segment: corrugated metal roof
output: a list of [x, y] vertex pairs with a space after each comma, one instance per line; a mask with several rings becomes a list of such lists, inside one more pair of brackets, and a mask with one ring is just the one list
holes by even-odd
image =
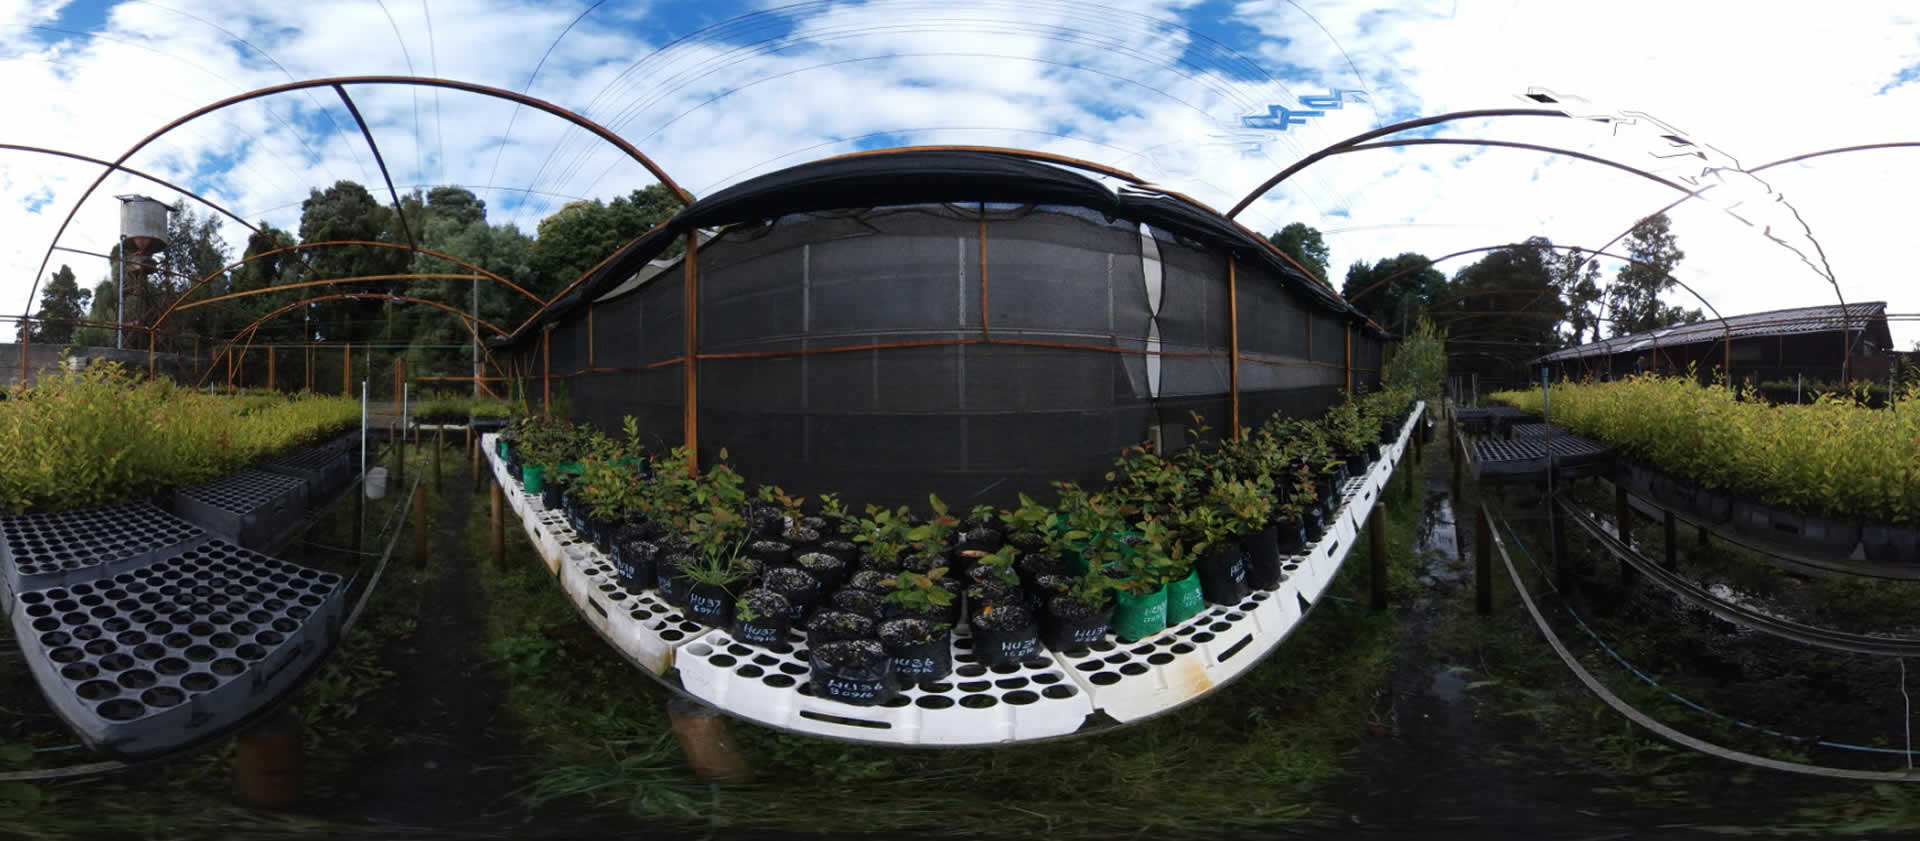
[[1558, 351], [1540, 357], [1536, 362], [1550, 362], [1623, 353], [1635, 353], [1656, 347], [1671, 347], [1695, 343], [1720, 341], [1730, 334], [1734, 338], [1788, 335], [1842, 330], [1844, 323], [1862, 330], [1864, 320], [1885, 315], [1886, 302], [1847, 303], [1844, 316], [1840, 304], [1753, 313], [1683, 325], [1678, 325], [1604, 340]]

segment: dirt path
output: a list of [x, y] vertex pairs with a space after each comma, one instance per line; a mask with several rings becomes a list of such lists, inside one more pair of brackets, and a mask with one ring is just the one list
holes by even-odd
[[1595, 820], [1590, 787], [1577, 781], [1545, 777], [1504, 766], [1495, 760], [1508, 740], [1493, 712], [1475, 698], [1470, 687], [1475, 675], [1438, 657], [1431, 639], [1449, 618], [1472, 610], [1473, 588], [1471, 561], [1456, 556], [1456, 534], [1471, 553], [1471, 527], [1457, 524], [1449, 484], [1451, 465], [1441, 431], [1425, 449], [1425, 507], [1415, 544], [1415, 570], [1420, 594], [1408, 604], [1396, 605], [1403, 631], [1391, 677], [1376, 697], [1370, 737], [1350, 757], [1355, 776], [1342, 802], [1349, 814], [1349, 826], [1365, 834], [1446, 834], [1453, 828], [1473, 837], [1605, 837], [1630, 825]]
[[[380, 702], [395, 705], [383, 715], [400, 741], [384, 755], [367, 757], [359, 780], [344, 785], [359, 798], [350, 810], [355, 821], [441, 828], [504, 829], [496, 818], [513, 807], [508, 795], [515, 786], [506, 759], [516, 747], [503, 711], [504, 685], [491, 670], [481, 648], [484, 605], [476, 579], [476, 561], [464, 547], [475, 494], [456, 443], [443, 452], [445, 480], [437, 496], [429, 492], [431, 554], [439, 574], [425, 585], [418, 627], [412, 639], [388, 654], [387, 662], [398, 674]], [[392, 563], [411, 563], [411, 550], [401, 549]]]

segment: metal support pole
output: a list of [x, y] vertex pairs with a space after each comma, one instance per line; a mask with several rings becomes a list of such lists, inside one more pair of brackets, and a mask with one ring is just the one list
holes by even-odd
[[1662, 523], [1663, 527], [1665, 566], [1668, 570], [1678, 570], [1677, 526], [1675, 514], [1670, 509], [1663, 509]]
[[1388, 543], [1386, 531], [1384, 503], [1377, 501], [1369, 514], [1367, 527], [1370, 534], [1369, 570], [1370, 574], [1370, 605], [1372, 610], [1379, 611], [1386, 609], [1388, 601], [1388, 573], [1387, 569]]
[[504, 567], [505, 556], [504, 517], [503, 513], [504, 501], [504, 493], [500, 483], [490, 483], [490, 550], [495, 567]]
[[1492, 589], [1493, 585], [1491, 559], [1493, 542], [1492, 537], [1492, 524], [1490, 516], [1484, 507], [1476, 506], [1477, 516], [1475, 563], [1476, 612], [1481, 615], [1491, 615], [1493, 610]]
[[424, 485], [416, 485], [412, 497], [412, 512], [414, 531], [413, 558], [416, 566], [426, 566], [428, 554], [428, 526], [425, 491]]
[[1237, 298], [1237, 289], [1235, 261], [1230, 258], [1228, 262], [1229, 322], [1229, 380], [1230, 402], [1229, 432], [1232, 440], [1241, 439], [1239, 370], [1240, 352]]
[[[1629, 548], [1633, 547], [1632, 533], [1633, 523], [1633, 512], [1628, 500], [1628, 494], [1624, 487], [1617, 484], [1614, 487], [1616, 523], [1616, 534], [1622, 545]], [[1622, 561], [1621, 566], [1621, 585], [1631, 585], [1637, 577], [1637, 573], [1632, 566]]]

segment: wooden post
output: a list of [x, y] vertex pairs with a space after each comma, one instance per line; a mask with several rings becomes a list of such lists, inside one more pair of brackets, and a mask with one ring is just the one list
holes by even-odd
[[500, 483], [490, 483], [490, 549], [495, 567], [504, 567], [505, 558], [504, 517], [503, 513], [504, 493]]
[[269, 363], [269, 374], [267, 387], [270, 391], [277, 390], [277, 378], [275, 346], [268, 344], [267, 351]]
[[1492, 595], [1492, 564], [1493, 538], [1491, 518], [1484, 507], [1476, 507], [1477, 517], [1475, 564], [1476, 612], [1481, 615], [1491, 615], [1493, 610]]
[[394, 481], [404, 480], [406, 469], [406, 439], [405, 430], [396, 426], [400, 422], [396, 420], [389, 423], [389, 439], [393, 443], [396, 455], [396, 465], [394, 473]]
[[1370, 605], [1372, 610], [1379, 611], [1386, 609], [1388, 600], [1388, 574], [1387, 565], [1388, 543], [1386, 531], [1384, 502], [1376, 501], [1368, 517], [1368, 529], [1370, 533]]
[[414, 531], [413, 559], [417, 566], [425, 566], [428, 558], [428, 527], [425, 488], [421, 485], [416, 485], [412, 497], [412, 512]]
[[1236, 441], [1243, 436], [1240, 418], [1240, 393], [1238, 373], [1239, 369], [1240, 353], [1237, 299], [1237, 286], [1235, 261], [1230, 258], [1228, 264], [1229, 318], [1229, 351], [1230, 355], [1229, 378], [1230, 402], [1230, 437]]
[[726, 719], [716, 710], [692, 699], [677, 696], [668, 702], [669, 717], [679, 743], [696, 777], [711, 782], [744, 782], [751, 778], [752, 772], [745, 756], [732, 736]]
[[443, 447], [443, 431], [436, 429], [433, 442], [432, 463], [433, 479], [437, 490], [441, 486], [441, 451]]
[[689, 455], [689, 470], [698, 470], [698, 325], [699, 321], [698, 302], [697, 235], [691, 231], [687, 235], [683, 263], [683, 446]]
[[343, 395], [351, 396], [351, 390], [350, 386], [351, 378], [351, 342], [343, 344]]
[[1345, 346], [1344, 359], [1345, 381], [1345, 392], [1349, 395], [1353, 394], [1352, 373], [1352, 326], [1350, 322], [1345, 325]]
[[241, 806], [261, 809], [282, 809], [293, 805], [300, 800], [301, 722], [290, 708], [284, 707], [269, 718], [240, 734], [235, 741], [236, 748], [233, 763], [233, 797]]
[[541, 338], [542, 356], [542, 368], [543, 404], [542, 409], [544, 415], [551, 416], [551, 368], [550, 339], [551, 331], [550, 325], [543, 329]]

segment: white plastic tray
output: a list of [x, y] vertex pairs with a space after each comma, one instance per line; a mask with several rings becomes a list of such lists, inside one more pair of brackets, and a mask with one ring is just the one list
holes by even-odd
[[792, 633], [792, 651], [775, 652], [737, 642], [725, 631], [702, 628], [662, 602], [655, 591], [633, 594], [622, 589], [608, 559], [574, 533], [561, 512], [545, 510], [540, 496], [522, 493], [497, 454], [496, 433], [482, 434], [482, 444], [509, 503], [548, 567], [584, 618], [631, 661], [658, 675], [673, 669], [685, 691], [733, 715], [779, 728], [845, 739], [891, 744], [966, 745], [1005, 743], [1075, 733], [1096, 710], [1122, 722], [1145, 718], [1205, 694], [1259, 662], [1285, 639], [1334, 578], [1405, 453], [1426, 409], [1423, 402], [1369, 471], [1341, 486], [1342, 506], [1325, 534], [1305, 554], [1286, 559], [1288, 579], [1274, 592], [1257, 592], [1236, 606], [1214, 606], [1174, 628], [1130, 645], [1111, 636], [1091, 649], [1069, 655], [1047, 650], [1023, 664], [988, 669], [973, 661], [964, 626], [955, 634], [955, 673], [944, 682], [907, 690], [887, 705], [861, 708], [812, 695], [803, 634]]

